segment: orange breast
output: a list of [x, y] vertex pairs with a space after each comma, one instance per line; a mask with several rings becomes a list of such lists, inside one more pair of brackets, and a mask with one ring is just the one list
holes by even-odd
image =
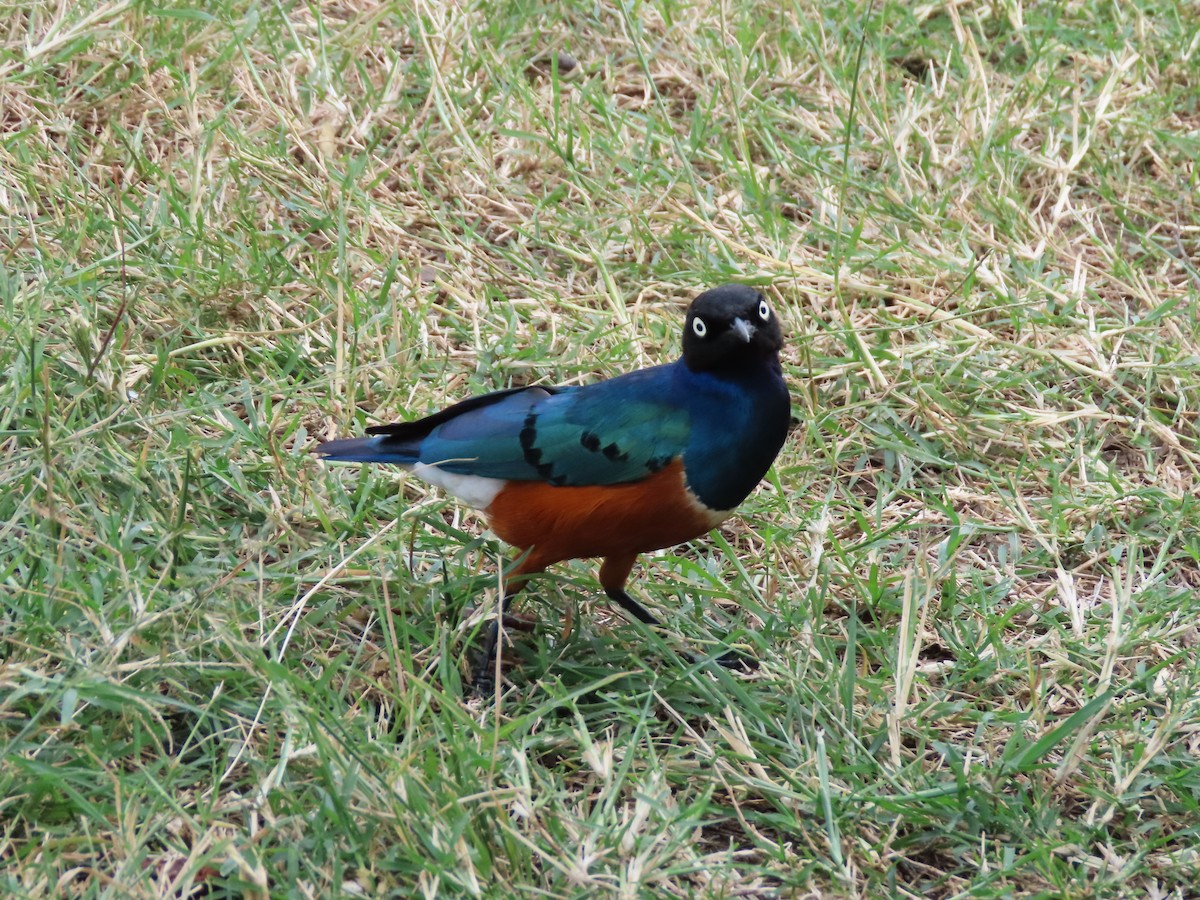
[[485, 510], [494, 532], [506, 542], [524, 551], [533, 548], [539, 563], [546, 565], [566, 559], [634, 554], [672, 546], [702, 535], [728, 517], [729, 511], [709, 511], [686, 489], [682, 463], [677, 460], [645, 480], [636, 483], [605, 486], [557, 487], [541, 482], [510, 482]]

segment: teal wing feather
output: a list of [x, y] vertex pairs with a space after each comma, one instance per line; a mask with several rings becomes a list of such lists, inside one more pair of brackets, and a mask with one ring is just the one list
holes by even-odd
[[603, 485], [638, 481], [659, 470], [683, 453], [690, 435], [690, 417], [686, 405], [675, 402], [670, 389], [673, 382], [665, 367], [656, 367], [580, 388], [557, 388], [551, 393], [535, 388], [505, 396], [497, 402], [467, 411], [434, 428], [420, 443], [419, 460], [456, 473], [511, 480], [539, 480], [558, 485]]

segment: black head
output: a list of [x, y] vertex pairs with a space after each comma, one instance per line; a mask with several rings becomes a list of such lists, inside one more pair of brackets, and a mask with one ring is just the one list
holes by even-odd
[[688, 367], [694, 371], [709, 371], [740, 367], [756, 360], [775, 358], [783, 344], [783, 335], [776, 315], [761, 293], [747, 286], [731, 284], [709, 290], [699, 295], [688, 308], [683, 337], [683, 358]]

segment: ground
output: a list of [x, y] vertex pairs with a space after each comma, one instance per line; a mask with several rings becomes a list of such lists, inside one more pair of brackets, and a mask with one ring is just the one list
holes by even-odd
[[[0, 885], [6, 896], [880, 897], [1191, 896], [1200, 873], [1196, 620], [1200, 582], [1200, 207], [1200, 11], [1168, 0], [976, 3], [396, 2], [169, 5], [16, 1], [0, 17], [0, 819]], [[795, 426], [772, 472], [735, 518], [709, 537], [642, 560], [630, 589], [672, 627], [654, 634], [609, 608], [587, 562], [558, 567], [528, 589], [506, 691], [484, 701], [463, 696], [470, 648], [478, 646], [506, 552], [477, 517], [396, 471], [320, 464], [315, 443], [513, 384], [585, 382], [676, 357], [685, 304], [703, 288], [735, 280], [760, 286], [784, 319]], [[727, 638], [762, 661], [751, 677], [688, 661], [682, 650], [718, 652]]]

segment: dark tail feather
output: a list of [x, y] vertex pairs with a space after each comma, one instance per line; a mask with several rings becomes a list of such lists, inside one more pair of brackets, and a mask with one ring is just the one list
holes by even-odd
[[410, 467], [418, 461], [418, 449], [410, 442], [391, 440], [384, 436], [375, 436], [337, 440], [320, 444], [313, 451], [328, 460], [340, 462], [384, 463]]

